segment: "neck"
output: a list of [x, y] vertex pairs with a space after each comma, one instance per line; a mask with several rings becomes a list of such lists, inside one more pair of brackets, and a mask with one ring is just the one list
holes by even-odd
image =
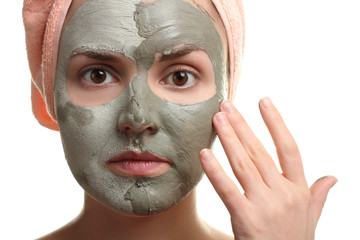
[[164, 212], [156, 215], [143, 217], [135, 216], [123, 215], [105, 206], [85, 193], [85, 202], [83, 211], [73, 225], [76, 229], [76, 232], [80, 234], [83, 239], [119, 239], [123, 240], [138, 239], [160, 240], [161, 239], [205, 239], [209, 234], [210, 228], [198, 217], [196, 209], [196, 195], [194, 190], [184, 199], [175, 206]]

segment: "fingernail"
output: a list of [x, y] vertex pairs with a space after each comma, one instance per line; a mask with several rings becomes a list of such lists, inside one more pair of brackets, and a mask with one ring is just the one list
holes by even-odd
[[265, 97], [261, 100], [261, 104], [263, 107], [264, 108], [268, 110], [272, 109], [273, 108], [273, 104], [271, 100], [267, 97]]
[[224, 111], [228, 113], [236, 112], [234, 111], [236, 110], [234, 106], [230, 101], [226, 100], [222, 103], [222, 105], [221, 106]]
[[210, 149], [202, 149], [200, 152], [200, 160], [203, 161], [209, 161], [211, 159], [211, 155], [208, 150]]
[[327, 176], [329, 175], [325, 176], [324, 176], [316, 180], [315, 183], [320, 181], [330, 176]]
[[332, 177], [334, 182], [333, 184], [335, 185], [337, 183], [338, 179], [335, 177], [331, 175], [328, 175], [324, 176], [316, 180], [315, 183], [320, 181], [329, 177]]
[[215, 117], [217, 123], [221, 125], [227, 125], [229, 123], [227, 118], [225, 114], [226, 113], [220, 112], [216, 114]]

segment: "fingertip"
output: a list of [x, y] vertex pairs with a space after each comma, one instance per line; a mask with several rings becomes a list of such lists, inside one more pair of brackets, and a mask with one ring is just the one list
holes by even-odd
[[336, 177], [329, 175], [322, 177], [315, 181], [315, 183], [321, 182], [324, 181], [330, 185], [333, 186], [338, 182], [338, 179]]
[[236, 111], [236, 109], [232, 102], [231, 102], [228, 100], [224, 100], [220, 105], [220, 110], [227, 113], [232, 113]]
[[213, 118], [213, 122], [215, 126], [224, 126], [229, 125], [229, 122], [225, 113], [223, 112], [219, 112], [215, 114]]
[[274, 106], [270, 98], [269, 97], [266, 97], [262, 98], [259, 102], [260, 109], [261, 108], [265, 110], [271, 110], [275, 107]]
[[315, 193], [318, 192], [322, 192], [327, 194], [333, 186], [337, 183], [338, 179], [336, 177], [332, 176], [325, 176], [320, 178], [310, 187], [311, 191]]
[[211, 160], [212, 156], [211, 150], [207, 148], [201, 150], [199, 155], [200, 157], [201, 162], [204, 163]]
[[335, 185], [338, 181], [338, 180], [335, 176], [331, 176], [332, 180], [333, 178], [334, 184]]
[[210, 149], [209, 149], [206, 148], [201, 150], [199, 155], [200, 161], [201, 164], [205, 173], [209, 178], [210, 179], [214, 178], [214, 174], [215, 176], [218, 172], [219, 174], [219, 169], [221, 169], [221, 167], [217, 161], [215, 157]]
[[329, 188], [331, 189], [338, 181], [338, 179], [336, 177], [332, 176], [327, 176], [326, 180], [328, 181]]

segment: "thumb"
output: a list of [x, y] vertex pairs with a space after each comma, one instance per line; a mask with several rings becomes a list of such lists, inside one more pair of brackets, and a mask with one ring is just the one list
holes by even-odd
[[331, 176], [327, 176], [319, 179], [312, 185], [310, 189], [312, 198], [312, 207], [313, 207], [315, 223], [317, 223], [319, 219], [326, 200], [329, 190], [336, 184], [337, 180], [335, 177]]

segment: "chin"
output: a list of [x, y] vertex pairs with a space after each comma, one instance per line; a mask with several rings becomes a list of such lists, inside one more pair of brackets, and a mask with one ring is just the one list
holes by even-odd
[[107, 207], [112, 209], [121, 214], [136, 216], [149, 216], [159, 214], [168, 210], [176, 205], [188, 195], [196, 186], [203, 176], [203, 171], [192, 171], [191, 175], [185, 176], [180, 173], [173, 168], [158, 176], [148, 177], [125, 177], [117, 176], [107, 171], [99, 176], [94, 175], [88, 176], [83, 173], [74, 176], [84, 189], [88, 195]]

